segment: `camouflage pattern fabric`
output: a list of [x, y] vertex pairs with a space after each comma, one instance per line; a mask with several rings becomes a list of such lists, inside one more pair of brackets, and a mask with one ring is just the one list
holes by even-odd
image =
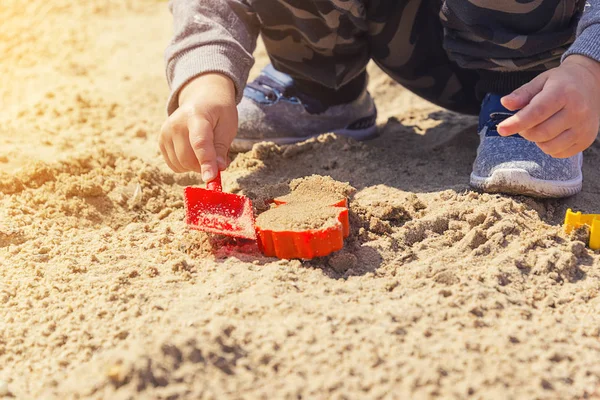
[[479, 77], [477, 70], [505, 72], [530, 71], [543, 71], [558, 65], [562, 54], [574, 40], [578, 20], [585, 4], [582, 0], [335, 0], [246, 0], [258, 19], [263, 40], [275, 68], [296, 78], [314, 81], [330, 88], [339, 88], [363, 72], [371, 58], [388, 74], [411, 91], [443, 107], [460, 112], [476, 113], [479, 105], [475, 95], [475, 86]]

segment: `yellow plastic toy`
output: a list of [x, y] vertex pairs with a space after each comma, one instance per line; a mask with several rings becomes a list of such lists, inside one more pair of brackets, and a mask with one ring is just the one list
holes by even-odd
[[586, 225], [590, 227], [589, 247], [594, 250], [600, 249], [600, 214], [583, 214], [580, 212], [574, 212], [570, 209], [568, 209], [565, 216], [564, 227], [566, 234], [570, 233], [573, 229], [577, 229], [583, 225]]

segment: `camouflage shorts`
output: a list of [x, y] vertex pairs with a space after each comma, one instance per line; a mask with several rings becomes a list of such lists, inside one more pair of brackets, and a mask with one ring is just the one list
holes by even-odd
[[586, 2], [581, 0], [286, 0], [247, 0], [260, 21], [262, 37], [275, 68], [298, 78], [313, 81], [330, 88], [339, 88], [363, 73], [369, 60], [374, 60], [382, 69], [405, 87], [423, 97], [446, 108], [464, 112], [474, 112], [477, 107], [476, 85], [481, 78], [478, 71], [538, 73], [558, 65], [562, 54], [574, 40], [577, 22]]

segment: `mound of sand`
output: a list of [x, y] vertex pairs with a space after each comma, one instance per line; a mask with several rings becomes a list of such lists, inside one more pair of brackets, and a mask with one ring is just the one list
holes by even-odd
[[[7, 0], [0, 9], [0, 51], [0, 94], [3, 106], [0, 121], [0, 396], [10, 393], [17, 398], [94, 398], [98, 399], [251, 398], [580, 398], [596, 392], [600, 382], [600, 256], [585, 247], [582, 231], [567, 238], [559, 224], [567, 207], [597, 213], [599, 145], [594, 145], [586, 154], [584, 193], [562, 202], [474, 193], [466, 186], [477, 143], [474, 120], [438, 109], [404, 91], [372, 67], [370, 88], [380, 108], [381, 137], [364, 144], [327, 134], [295, 146], [258, 145], [235, 158], [224, 177], [225, 190], [250, 196], [260, 213], [268, 208], [268, 199], [286, 194], [290, 180], [315, 174], [348, 183], [358, 189], [350, 204], [352, 232], [342, 252], [309, 262], [275, 260], [260, 256], [255, 245], [188, 230], [184, 225], [183, 187], [200, 182], [198, 174], [175, 175], [166, 169], [156, 149], [155, 136], [163, 120], [166, 95], [161, 54], [171, 30], [165, 2], [96, 0], [83, 2]], [[259, 67], [267, 61], [263, 51], [258, 50]]]
[[[290, 182], [290, 193], [273, 199], [274, 203], [271, 208], [259, 214], [256, 220], [257, 228], [274, 231], [305, 231], [315, 229], [324, 229], [340, 224], [340, 211], [346, 212], [348, 208], [338, 206], [339, 202], [343, 202], [356, 190], [347, 183], [338, 182], [329, 177], [325, 177], [317, 175], [313, 175], [309, 177], [295, 179]], [[268, 199], [269, 187], [266, 195], [261, 196]]]

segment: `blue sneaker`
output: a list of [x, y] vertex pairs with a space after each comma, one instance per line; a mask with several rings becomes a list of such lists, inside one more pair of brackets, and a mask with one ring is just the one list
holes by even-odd
[[291, 77], [274, 69], [270, 64], [264, 69], [256, 80], [248, 84], [244, 92], [244, 97], [238, 106], [239, 122], [238, 133], [231, 146], [233, 152], [249, 151], [255, 143], [269, 141], [278, 144], [289, 144], [303, 141], [325, 133], [333, 133], [351, 137], [357, 140], [365, 140], [377, 136], [376, 116], [377, 111], [372, 98], [366, 89], [352, 102], [326, 108], [322, 106], [318, 99], [312, 98], [298, 91]]
[[581, 191], [582, 185], [582, 165], [583, 157], [581, 153], [566, 159], [556, 159], [544, 153], [536, 144], [525, 139], [518, 135], [503, 137], [498, 134], [496, 126], [502, 121], [515, 113], [508, 110], [501, 105], [500, 100], [501, 96], [493, 94], [488, 94], [483, 101], [479, 121], [480, 143], [470, 180], [471, 186], [486, 192], [525, 195], [546, 198], [559, 198], [571, 196]]

